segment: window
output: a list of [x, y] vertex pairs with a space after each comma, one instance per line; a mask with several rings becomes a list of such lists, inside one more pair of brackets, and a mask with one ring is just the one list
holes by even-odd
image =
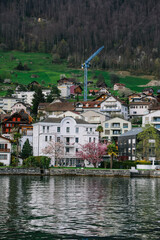
[[57, 137], [57, 142], [60, 142], [60, 137]]
[[49, 133], [49, 126], [47, 126], [47, 133]]
[[67, 148], [66, 149], [66, 153], [69, 153], [69, 150], [71, 149]]
[[79, 129], [80, 128], [76, 127], [76, 133], [79, 133]]
[[0, 144], [0, 149], [4, 149], [5, 148], [5, 144]]
[[105, 130], [105, 135], [110, 135], [110, 130]]
[[128, 128], [128, 123], [123, 123], [123, 128]]
[[43, 134], [45, 131], [45, 126], [43, 126]]
[[95, 144], [95, 138], [94, 136], [93, 141]]
[[49, 140], [48, 139], [47, 135], [46, 137], [45, 135], [45, 141]]
[[76, 154], [78, 152], [78, 148], [76, 148]]
[[70, 127], [67, 127], [66, 130], [67, 133], [71, 132], [70, 131]]
[[90, 132], [92, 132], [92, 128], [90, 128]]
[[86, 128], [87, 133], [88, 132], [88, 128]]
[[50, 141], [52, 141], [52, 136], [49, 137]]
[[89, 137], [89, 142], [91, 142], [91, 137]]
[[75, 140], [76, 144], [77, 143], [79, 142], [79, 138], [76, 137]]
[[7, 160], [7, 155], [5, 154], [0, 154], [0, 160]]
[[60, 132], [60, 127], [57, 127], [57, 132]]
[[108, 128], [109, 126], [109, 124], [107, 123], [105, 123], [105, 128]]

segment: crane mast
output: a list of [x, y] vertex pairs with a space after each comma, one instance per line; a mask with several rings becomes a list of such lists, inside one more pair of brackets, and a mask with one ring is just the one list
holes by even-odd
[[88, 68], [90, 67], [90, 61], [105, 47], [103, 46], [100, 48], [92, 55], [83, 63], [85, 64], [82, 64], [82, 68], [84, 68], [84, 101], [87, 101], [87, 86], [88, 80], [87, 76], [88, 72]]

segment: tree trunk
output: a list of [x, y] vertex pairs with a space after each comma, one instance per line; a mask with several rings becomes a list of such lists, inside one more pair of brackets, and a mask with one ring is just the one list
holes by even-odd
[[110, 169], [112, 169], [113, 165], [113, 155], [112, 153], [110, 160]]

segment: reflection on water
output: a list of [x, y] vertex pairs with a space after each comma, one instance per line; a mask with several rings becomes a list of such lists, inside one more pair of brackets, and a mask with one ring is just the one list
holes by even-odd
[[113, 178], [93, 177], [55, 177], [11, 176], [0, 176], [1, 187], [0, 196], [0, 239], [80, 239], [84, 240], [91, 239], [145, 239], [143, 240], [159, 239], [160, 227], [160, 213], [159, 209], [160, 203], [160, 191], [158, 186], [160, 183], [160, 179]]

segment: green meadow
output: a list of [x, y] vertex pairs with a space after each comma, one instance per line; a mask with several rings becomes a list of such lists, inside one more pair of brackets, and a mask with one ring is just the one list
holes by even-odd
[[[84, 73], [81, 67], [81, 65], [79, 69], [72, 69], [67, 67], [66, 61], [64, 61], [59, 64], [52, 64], [52, 55], [44, 53], [27, 53], [15, 51], [8, 52], [0, 52], [0, 76], [5, 76], [3, 77], [11, 79], [11, 83], [13, 90], [16, 82], [18, 83], [27, 85], [34, 80], [47, 87], [51, 84], [56, 84], [59, 79], [61, 74], [65, 74], [67, 78], [68, 77], [76, 78], [79, 83], [80, 81], [83, 85]], [[139, 87], [138, 85], [143, 85], [147, 84], [150, 80], [138, 77], [130, 76], [120, 77], [120, 82], [125, 84], [127, 87], [136, 92], [139, 92], [143, 90], [143, 87]], [[96, 84], [97, 78], [99, 74], [103, 74], [106, 83], [109, 88], [113, 87], [111, 84], [109, 75], [111, 74], [107, 71], [95, 70], [90, 69], [88, 72], [88, 81], [92, 81], [94, 82], [88, 89], [96, 88]], [[28, 71], [19, 71], [15, 69], [20, 61], [22, 65], [26, 64], [30, 70]], [[1, 90], [0, 91], [0, 96], [5, 95], [6, 90], [4, 84], [0, 86]], [[159, 87], [153, 87], [156, 92]], [[35, 74], [38, 77], [34, 78]]]

